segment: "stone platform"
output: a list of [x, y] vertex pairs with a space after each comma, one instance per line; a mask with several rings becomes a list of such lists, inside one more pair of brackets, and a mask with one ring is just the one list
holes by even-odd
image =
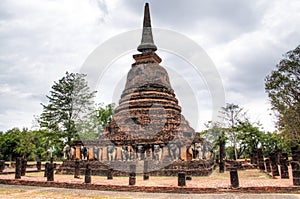
[[[215, 167], [214, 161], [200, 160], [183, 161], [179, 160], [175, 161], [170, 164], [167, 162], [163, 162], [152, 160], [148, 160], [148, 172], [152, 176], [177, 176], [178, 172], [186, 172], [187, 175], [198, 176], [207, 176], [211, 174]], [[79, 163], [80, 170], [80, 174], [83, 175], [85, 170], [85, 165], [89, 162], [91, 170], [91, 175], [100, 176], [106, 176], [108, 169], [113, 168], [113, 176], [128, 176], [129, 168], [131, 164], [136, 165], [136, 174], [142, 174], [144, 170], [144, 161], [129, 161], [125, 162], [121, 161], [107, 161], [99, 162], [101, 161], [80, 160]], [[62, 174], [74, 174], [75, 168], [75, 161], [67, 160], [57, 169], [57, 173]]]

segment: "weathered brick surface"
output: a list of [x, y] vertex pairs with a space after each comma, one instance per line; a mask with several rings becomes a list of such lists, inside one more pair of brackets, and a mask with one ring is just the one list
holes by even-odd
[[[148, 161], [148, 165], [147, 169], [150, 176], [177, 176], [178, 172], [185, 172], [189, 175], [198, 176], [207, 176], [211, 174], [215, 166], [213, 161], [199, 160], [195, 160], [191, 161], [176, 161], [169, 165], [163, 168], [163, 163], [152, 161]], [[118, 168], [118, 163], [123, 163], [119, 166], [121, 170], [114, 170], [114, 176], [127, 176], [129, 171], [129, 167], [132, 162], [128, 161], [126, 165], [124, 162], [114, 161], [116, 162], [106, 162], [92, 161], [80, 160], [79, 163], [80, 170], [80, 175], [84, 175], [85, 167], [86, 163], [90, 164], [91, 171], [91, 175], [107, 176], [107, 170], [110, 169], [110, 164], [112, 168]], [[74, 174], [74, 165], [75, 167], [74, 161], [64, 161], [62, 165], [58, 168], [56, 173], [65, 174]]]

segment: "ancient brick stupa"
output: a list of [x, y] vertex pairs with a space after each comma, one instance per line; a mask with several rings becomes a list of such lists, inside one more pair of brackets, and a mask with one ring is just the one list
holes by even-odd
[[[136, 165], [136, 171], [140, 173], [144, 172], [145, 161], [148, 164], [147, 168], [151, 175], [176, 175], [180, 171], [184, 171], [194, 175], [207, 175], [212, 171], [213, 163], [210, 159], [212, 154], [206, 142], [195, 135], [195, 131], [189, 125], [181, 113], [181, 108], [178, 104], [176, 97], [170, 83], [167, 71], [160, 65], [161, 59], [156, 53], [157, 47], [154, 43], [151, 26], [149, 7], [147, 2], [145, 6], [143, 28], [141, 44], [136, 48], [141, 53], [133, 55], [135, 62], [128, 73], [126, 84], [112, 120], [104, 131], [97, 140], [87, 140], [80, 142], [75, 142], [73, 146], [75, 150], [73, 159], [81, 159], [80, 167], [84, 167], [84, 161], [88, 160], [91, 165], [93, 174], [98, 175], [105, 175], [110, 167], [113, 169], [115, 175], [126, 175], [131, 165]], [[66, 160], [60, 168], [60, 171], [64, 173], [70, 173], [74, 164], [74, 160]]]
[[104, 133], [115, 145], [127, 145], [134, 146], [142, 145], [144, 149], [153, 148], [153, 145], [168, 145], [170, 142], [175, 143], [179, 146], [183, 146], [191, 142], [195, 132], [189, 125], [181, 113], [181, 109], [169, 81], [169, 77], [166, 69], [159, 65], [162, 60], [155, 52], [157, 48], [153, 40], [150, 17], [149, 6], [147, 2], [145, 6], [142, 38], [141, 43], [137, 49], [140, 53], [132, 56], [135, 60], [127, 76], [127, 81], [118, 106], [115, 110], [115, 114], [112, 121]]

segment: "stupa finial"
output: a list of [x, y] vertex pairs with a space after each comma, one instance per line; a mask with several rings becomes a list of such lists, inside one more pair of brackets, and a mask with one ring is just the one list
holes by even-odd
[[149, 3], [147, 3], [145, 4], [144, 15], [143, 28], [141, 44], [138, 46], [137, 50], [143, 53], [152, 51], [153, 52], [157, 50], [157, 48], [155, 44], [154, 43], [152, 34], [151, 21], [149, 7]]

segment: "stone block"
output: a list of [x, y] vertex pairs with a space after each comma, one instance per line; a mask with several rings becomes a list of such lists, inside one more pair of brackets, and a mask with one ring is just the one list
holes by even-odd
[[23, 158], [21, 160], [21, 176], [25, 176], [26, 172], [27, 164], [27, 159]]
[[186, 174], [183, 172], [179, 172], [178, 175], [178, 186], [186, 186]]
[[85, 183], [89, 183], [87, 184], [91, 183], [91, 171], [90, 164], [86, 164], [85, 173]]
[[111, 168], [107, 170], [107, 178], [108, 180], [112, 180], [113, 178], [113, 168], [112, 170]]
[[5, 161], [4, 160], [0, 160], [0, 172], [2, 172], [5, 168]]
[[78, 159], [76, 161], [75, 159], [74, 166], [74, 178], [80, 178], [80, 163]]
[[39, 159], [36, 164], [37, 170], [40, 171], [41, 171], [41, 161]]
[[18, 158], [20, 157], [16, 158], [15, 173], [15, 179], [21, 179], [21, 172], [22, 158]]
[[238, 188], [239, 186], [239, 181], [237, 168], [231, 168], [229, 169], [230, 171], [230, 178], [231, 186], [234, 188]]

